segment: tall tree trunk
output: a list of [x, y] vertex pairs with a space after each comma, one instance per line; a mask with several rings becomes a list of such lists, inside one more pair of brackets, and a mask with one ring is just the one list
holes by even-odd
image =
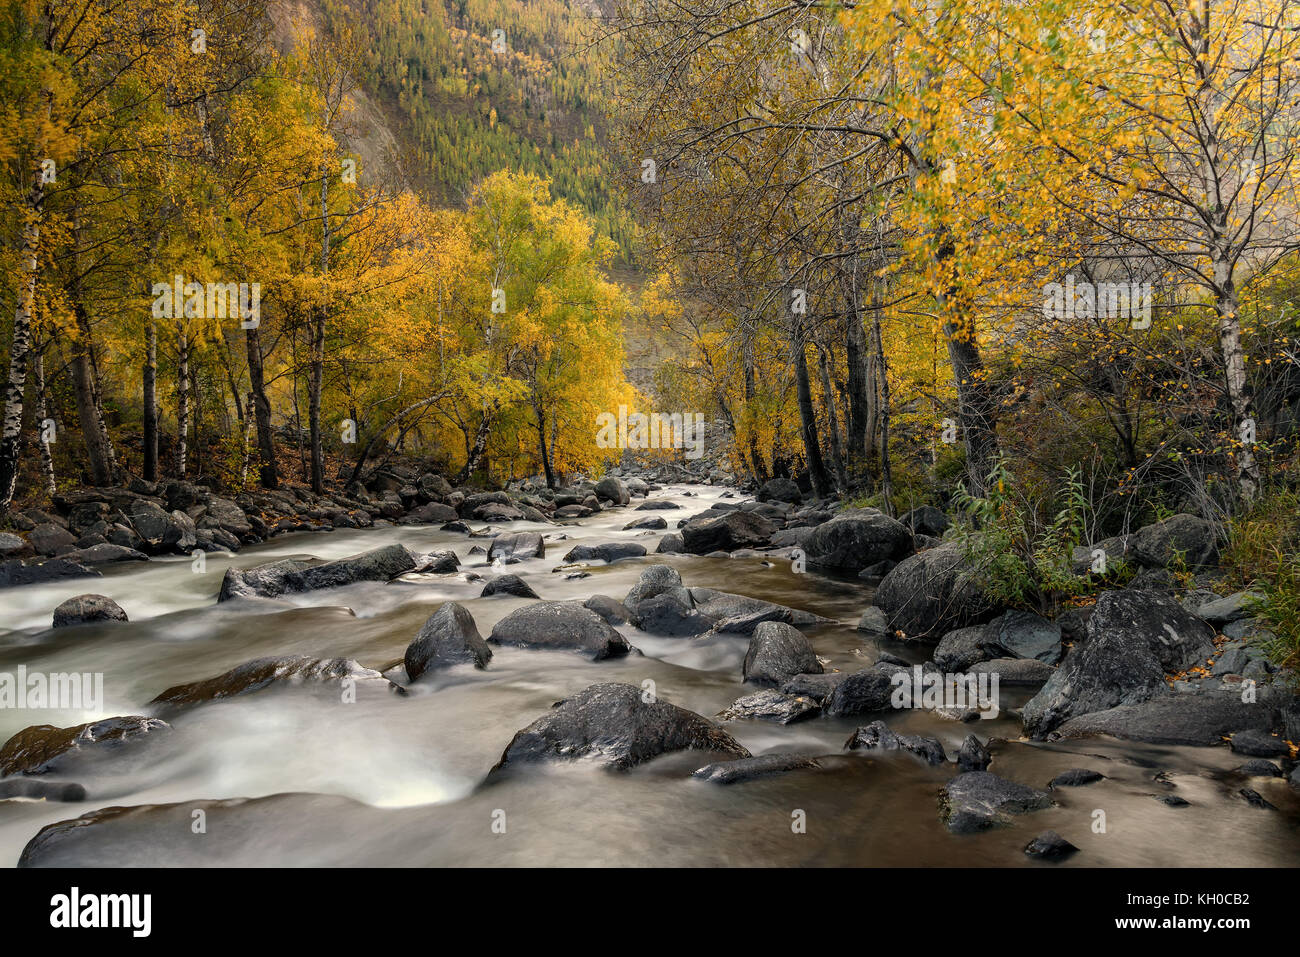
[[838, 488], [842, 490], [848, 487], [843, 448], [833, 387], [826, 352], [818, 348], [821, 381], [828, 417], [828, 425], [831, 448], [832, 463]]
[[540, 400], [534, 397], [532, 404], [537, 420], [537, 428], [540, 452], [543, 469], [546, 480], [547, 488], [554, 489], [556, 486], [549, 451], [545, 426], [546, 420]]
[[189, 420], [190, 416], [189, 399], [189, 343], [186, 331], [182, 323], [178, 322], [176, 326], [178, 355], [177, 378], [177, 444], [175, 454], [175, 469], [178, 477], [184, 479], [187, 469]]
[[32, 340], [31, 333], [38, 268], [39, 242], [44, 200], [43, 173], [38, 163], [33, 170], [32, 181], [23, 207], [22, 246], [19, 258], [15, 305], [3, 419], [0, 425], [0, 506], [7, 508], [11, 504], [16, 488], [20, 458], [24, 395]]
[[147, 323], [146, 336], [146, 351], [142, 377], [143, 391], [143, 476], [145, 480], [152, 482], [158, 481], [159, 423], [157, 392], [157, 323], [151, 320]]
[[92, 484], [101, 487], [112, 485], [116, 478], [115, 458], [104, 420], [98, 385], [89, 318], [78, 300], [80, 293], [75, 289], [70, 291], [74, 299], [73, 308], [76, 330], [71, 342], [72, 356], [71, 365], [79, 424], [87, 456], [87, 461]]
[[831, 481], [825, 467], [821, 452], [802, 332], [796, 318], [792, 338], [792, 357], [795, 371], [798, 403], [802, 435], [813, 494], [818, 498], [827, 497], [831, 491]]
[[33, 371], [34, 384], [37, 394], [38, 435], [40, 448], [41, 468], [46, 491], [52, 500], [57, 492], [56, 476], [50, 442], [50, 438], [47, 434], [47, 423], [50, 422], [49, 407], [42, 353], [38, 350], [34, 352]]
[[497, 405], [495, 403], [489, 408], [485, 408], [473, 442], [469, 449], [466, 462], [455, 478], [453, 484], [459, 485], [465, 483], [478, 466], [484, 454], [490, 435]]
[[259, 483], [265, 489], [278, 489], [278, 477], [271, 425], [271, 407], [266, 392], [264, 376], [264, 362], [260, 342], [260, 330], [256, 328], [245, 329], [252, 406], [255, 421], [260, 462], [259, 471]]
[[892, 468], [890, 452], [891, 396], [888, 378], [888, 368], [884, 352], [879, 309], [873, 309], [872, 330], [872, 343], [875, 355], [874, 367], [877, 371], [878, 378], [871, 391], [878, 396], [877, 408], [879, 412], [880, 434], [880, 461], [881, 493], [885, 512], [892, 516], [894, 512], [892, 501]]
[[[1246, 375], [1244, 351], [1242, 347], [1237, 295], [1232, 267], [1224, 249], [1218, 249], [1214, 264], [1214, 276], [1216, 291], [1217, 328], [1222, 355], [1226, 391], [1232, 408], [1235, 428], [1242, 430], [1253, 415], [1253, 400]], [[1250, 442], [1243, 440], [1238, 444], [1235, 458], [1239, 493], [1242, 504], [1249, 506], [1257, 498], [1261, 482], [1261, 472]]]
[[[311, 326], [309, 393], [309, 424], [311, 448], [311, 485], [314, 492], [324, 494], [323, 448], [321, 428], [321, 412], [327, 309], [327, 305], [322, 305], [313, 310], [313, 319]], [[331, 223], [328, 207], [328, 165], [322, 160], [320, 184], [320, 201], [322, 221], [322, 237], [320, 259], [320, 269], [322, 280], [327, 280], [330, 263]]]

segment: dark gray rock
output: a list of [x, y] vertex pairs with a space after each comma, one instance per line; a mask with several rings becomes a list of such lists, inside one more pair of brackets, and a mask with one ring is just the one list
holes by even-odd
[[656, 553], [665, 554], [674, 554], [683, 553], [685, 549], [683, 537], [677, 533], [669, 533], [662, 537], [656, 549]]
[[802, 501], [802, 494], [797, 484], [789, 478], [779, 477], [771, 479], [762, 485], [756, 495], [757, 501], [762, 502], [773, 501], [798, 504]]
[[995, 657], [1035, 659], [1050, 665], [1056, 665], [1062, 659], [1062, 631], [1058, 624], [1033, 613], [1019, 610], [1011, 610], [991, 621], [988, 626], [988, 640]]
[[629, 523], [623, 526], [623, 530], [662, 530], [667, 528], [667, 523], [665, 519], [659, 516], [648, 516]]
[[888, 710], [892, 709], [891, 698], [894, 686], [889, 673], [875, 668], [867, 668], [854, 673], [841, 680], [823, 704], [826, 713], [832, 716], [847, 716]]
[[126, 561], [148, 561], [148, 556], [136, 549], [106, 542], [85, 547], [81, 547], [62, 553], [61, 559], [89, 566]]
[[1061, 787], [1073, 787], [1084, 786], [1105, 779], [1104, 775], [1094, 770], [1083, 768], [1073, 768], [1062, 772], [1054, 777], [1048, 785], [1049, 791]]
[[1066, 840], [1055, 831], [1048, 830], [1040, 834], [1025, 847], [1024, 852], [1031, 857], [1049, 860], [1059, 860], [1065, 858], [1078, 851], [1078, 848]]
[[1046, 683], [1054, 672], [1053, 668], [1041, 661], [1031, 658], [997, 658], [977, 663], [968, 669], [970, 674], [978, 675], [983, 674], [998, 675], [1000, 685], [1041, 686]]
[[729, 552], [747, 548], [760, 548], [768, 545], [777, 528], [770, 520], [752, 512], [732, 511], [719, 516], [708, 518], [701, 516], [689, 521], [681, 528], [684, 551], [694, 554], [706, 554], [717, 551]]
[[1256, 790], [1249, 788], [1241, 788], [1237, 793], [1253, 808], [1264, 810], [1276, 810], [1276, 807], [1266, 800]]
[[1052, 806], [1053, 801], [1047, 792], [1013, 782], [984, 771], [972, 771], [959, 774], [950, 780], [941, 793], [940, 802], [940, 817], [949, 830], [955, 833], [972, 833], [992, 827], [1010, 824], [1010, 816], [1027, 813]]
[[129, 620], [125, 611], [113, 599], [97, 594], [86, 594], [67, 599], [56, 607], [53, 614], [53, 628], [59, 628], [93, 622], [114, 621], [125, 622]]
[[714, 751], [745, 759], [751, 755], [721, 728], [697, 714], [645, 694], [641, 688], [625, 684], [595, 684], [557, 703], [549, 712], [515, 735], [491, 773], [516, 765], [542, 761], [590, 759], [612, 770], [626, 770], [664, 753], [685, 750]]
[[500, 536], [493, 540], [488, 552], [488, 560], [492, 562], [500, 559], [506, 563], [513, 563], [535, 558], [545, 557], [545, 542], [538, 532], [519, 532]]
[[991, 762], [991, 756], [988, 748], [972, 733], [966, 736], [961, 745], [957, 754], [957, 763], [959, 770], [963, 772], [974, 771], [986, 771]]
[[1082, 647], [1076, 646], [1035, 697], [1028, 702], [1023, 711], [1026, 734], [1041, 738], [1073, 717], [1139, 703], [1170, 693], [1164, 679], [1166, 671], [1182, 671], [1214, 654], [1213, 629], [1187, 613], [1174, 599], [1149, 592], [1122, 590], [1102, 593], [1087, 626], [1088, 639]]
[[287, 559], [244, 570], [231, 568], [226, 571], [218, 598], [219, 602], [238, 598], [269, 597], [347, 585], [362, 581], [388, 581], [416, 569], [418, 564], [416, 556], [401, 544], [391, 544], [352, 556], [316, 565]]
[[638, 628], [650, 634], [667, 637], [692, 637], [709, 632], [715, 623], [715, 619], [703, 613], [694, 607], [690, 600], [689, 592], [684, 589], [674, 589], [639, 601], [632, 616], [632, 623]]
[[564, 650], [578, 650], [595, 661], [625, 655], [634, 650], [627, 640], [599, 615], [576, 602], [558, 601], [541, 601], [516, 610], [498, 622], [487, 639], [488, 643], [530, 648]]
[[489, 580], [480, 593], [480, 597], [489, 597], [495, 595], [509, 595], [527, 598], [540, 598], [530, 585], [517, 575], [502, 575]]
[[171, 713], [193, 706], [257, 692], [269, 687], [350, 682], [357, 688], [367, 685], [400, 693], [405, 692], [378, 672], [363, 667], [353, 660], [341, 658], [321, 659], [304, 656], [284, 656], [253, 659], [215, 677], [169, 688], [149, 703], [162, 713]]
[[76, 547], [77, 538], [65, 528], [51, 523], [38, 525], [28, 532], [28, 543], [39, 554], [46, 556], [52, 556], [64, 551], [69, 551]]
[[[684, 589], [680, 575], [673, 567], [665, 564], [657, 564], [646, 567], [641, 573], [636, 584], [630, 589], [622, 603], [635, 615], [639, 602], [674, 589]], [[689, 592], [683, 598], [684, 603], [689, 603]]]
[[933, 506], [927, 505], [921, 505], [911, 510], [899, 517], [899, 522], [917, 535], [922, 535], [940, 539], [945, 531], [951, 526], [951, 522], [943, 512]]
[[566, 563], [597, 560], [609, 563], [622, 559], [640, 557], [647, 554], [645, 546], [631, 542], [595, 544], [574, 546], [563, 558]]
[[856, 574], [887, 559], [898, 558], [912, 549], [912, 537], [906, 526], [874, 509], [853, 509], [841, 513], [831, 520], [816, 527], [803, 546], [811, 566], [841, 573]]
[[1289, 756], [1290, 750], [1285, 741], [1256, 726], [1232, 734], [1230, 745], [1232, 752], [1260, 758]]
[[1187, 568], [1216, 565], [1218, 560], [1217, 535], [1213, 526], [1202, 518], [1188, 514], [1178, 514], [1137, 531], [1131, 538], [1130, 545], [1134, 557], [1143, 565], [1154, 568], [1168, 568], [1180, 557]]
[[1241, 774], [1245, 776], [1274, 777], [1283, 777], [1283, 771], [1279, 766], [1270, 761], [1258, 759], [1247, 762], [1235, 769], [1235, 773]]
[[820, 768], [818, 762], [812, 758], [796, 754], [775, 753], [712, 763], [695, 771], [692, 776], [716, 784], [730, 784], [743, 782], [795, 770], [815, 770]]
[[611, 597], [603, 595], [595, 595], [583, 602], [583, 607], [595, 612], [611, 625], [618, 625], [627, 624], [630, 620], [630, 612], [622, 603]]
[[900, 631], [912, 638], [937, 638], [955, 629], [986, 621], [997, 609], [979, 587], [983, 572], [969, 564], [961, 541], [951, 541], [906, 558], [885, 576], [876, 591], [873, 601], [887, 616], [890, 631]]
[[755, 628], [744, 660], [743, 677], [746, 682], [779, 686], [797, 674], [820, 674], [824, 670], [806, 637], [790, 624], [766, 620]]
[[982, 625], [975, 625], [952, 631], [945, 635], [934, 649], [933, 659], [938, 668], [949, 673], [964, 672], [977, 663], [995, 656], [989, 649], [989, 627]]
[[137, 758], [144, 747], [151, 745], [172, 730], [170, 725], [160, 719], [141, 716], [123, 716], [105, 719], [68, 728], [39, 725], [26, 728], [13, 735], [0, 750], [0, 776], [25, 775], [75, 776], [86, 772], [89, 762], [110, 759], [121, 766], [123, 757]]
[[881, 750], [885, 751], [904, 750], [914, 754], [933, 766], [941, 765], [947, 763], [947, 756], [941, 743], [935, 737], [904, 734], [899, 734], [893, 731], [882, 721], [874, 721], [869, 725], [857, 728], [844, 745], [845, 750]]
[[36, 564], [27, 564], [18, 559], [11, 559], [0, 563], [0, 587], [10, 587], [33, 584], [38, 584], [70, 578], [91, 577], [100, 577], [101, 573], [76, 562], [59, 558], [55, 558]]
[[415, 681], [426, 672], [467, 662], [479, 669], [485, 668], [492, 657], [492, 652], [478, 631], [472, 614], [457, 602], [445, 602], [427, 620], [405, 651], [404, 664], [409, 679]]
[[766, 689], [740, 698], [717, 716], [724, 720], [760, 720], [771, 721], [784, 725], [808, 718], [819, 713], [821, 709], [819, 703], [808, 697], [787, 694], [771, 689]]
[[1073, 738], [1103, 734], [1118, 738], [1157, 744], [1210, 746], [1220, 743], [1223, 736], [1250, 729], [1267, 730], [1275, 722], [1277, 711], [1262, 703], [1243, 703], [1237, 693], [1212, 691], [1159, 697], [1141, 703], [1121, 706], [1072, 718], [1062, 724], [1055, 733], [1056, 738]]
[[823, 704], [841, 682], [849, 677], [848, 673], [842, 672], [795, 675], [780, 686], [779, 691], [784, 694], [810, 698], [819, 704]]

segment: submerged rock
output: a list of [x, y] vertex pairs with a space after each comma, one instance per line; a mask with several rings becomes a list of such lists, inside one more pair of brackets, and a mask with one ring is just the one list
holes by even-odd
[[68, 728], [40, 725], [25, 728], [10, 738], [0, 750], [0, 776], [23, 775], [69, 775], [83, 771], [90, 760], [112, 759], [116, 761], [137, 755], [142, 747], [155, 741], [172, 730], [168, 723], [157, 718], [138, 716], [124, 716], [105, 719]]
[[712, 763], [693, 772], [693, 777], [712, 783], [724, 785], [743, 782], [796, 770], [817, 770], [822, 766], [813, 758], [796, 754], [768, 754]]
[[500, 559], [506, 563], [511, 564], [534, 558], [541, 558], [545, 556], [545, 544], [540, 532], [520, 532], [499, 536], [493, 540], [488, 552], [488, 561]]
[[350, 681], [373, 683], [399, 693], [406, 693], [378, 672], [363, 667], [353, 660], [342, 658], [321, 659], [304, 656], [285, 656], [253, 659], [215, 677], [169, 688], [149, 703], [165, 713], [173, 712], [187, 707], [257, 692], [273, 685], [284, 686]]
[[1190, 694], [1162, 696], [1139, 704], [1125, 705], [1072, 718], [1059, 727], [1054, 736], [1065, 739], [1102, 734], [1118, 738], [1157, 744], [1210, 746], [1221, 743], [1222, 736], [1249, 729], [1266, 731], [1276, 720], [1277, 711], [1263, 703], [1243, 703], [1238, 694], [1210, 690]]
[[590, 759], [612, 770], [626, 770], [667, 752], [683, 750], [716, 751], [747, 759], [751, 755], [725, 731], [702, 716], [653, 697], [648, 701], [642, 689], [628, 684], [606, 683], [593, 685], [557, 703], [550, 712], [515, 734], [492, 773], [514, 765], [540, 761]]
[[530, 585], [517, 575], [510, 574], [496, 577], [488, 581], [481, 592], [479, 597], [489, 597], [495, 595], [509, 595], [526, 598], [540, 598]]
[[882, 750], [886, 751], [905, 750], [921, 758], [934, 767], [947, 763], [947, 756], [941, 743], [935, 737], [895, 733], [882, 721], [874, 721], [870, 725], [857, 728], [844, 745], [845, 750]]
[[1066, 840], [1055, 831], [1048, 830], [1040, 834], [1025, 847], [1024, 853], [1031, 857], [1050, 860], [1060, 860], [1078, 851], [1077, 847]]
[[282, 594], [302, 592], [347, 585], [363, 581], [389, 581], [405, 573], [415, 570], [419, 564], [415, 555], [402, 544], [390, 544], [349, 557], [315, 565], [287, 559], [244, 570], [231, 568], [226, 571], [218, 598], [218, 602], [247, 597], [277, 597]]
[[1052, 797], [1046, 792], [1001, 778], [986, 771], [971, 771], [958, 774], [943, 788], [940, 798], [940, 817], [947, 828], [954, 833], [970, 833], [1010, 823], [1010, 816], [1027, 813], [1053, 806]]

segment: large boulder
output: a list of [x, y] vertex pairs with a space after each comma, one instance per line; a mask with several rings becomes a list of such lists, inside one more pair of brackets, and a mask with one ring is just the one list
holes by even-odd
[[492, 652], [478, 631], [472, 614], [457, 602], [445, 602], [427, 620], [405, 651], [404, 662], [408, 678], [413, 681], [427, 672], [459, 664], [468, 663], [479, 669], [485, 668], [492, 657]]
[[64, 560], [78, 563], [89, 566], [126, 561], [148, 561], [148, 556], [133, 548], [107, 542], [104, 542], [64, 552], [60, 557]]
[[957, 775], [942, 789], [940, 800], [940, 817], [949, 830], [955, 833], [970, 833], [1011, 823], [1009, 817], [1051, 807], [1054, 802], [1047, 792], [1001, 778], [986, 771], [969, 771]]
[[622, 481], [612, 476], [605, 476], [597, 482], [594, 491], [598, 500], [608, 501], [617, 505], [625, 505], [629, 504], [631, 496], [629, 491]]
[[488, 558], [490, 562], [499, 559], [508, 564], [545, 556], [545, 544], [539, 532], [519, 532], [511, 534], [498, 536], [489, 547]]
[[949, 541], [906, 558], [888, 573], [877, 588], [873, 601], [887, 616], [890, 631], [901, 631], [910, 638], [937, 638], [955, 629], [987, 620], [996, 610], [995, 604], [983, 591], [980, 584], [983, 572], [971, 564], [961, 541]]
[[[664, 564], [657, 564], [646, 567], [641, 573], [637, 582], [629, 591], [622, 603], [634, 615], [640, 602], [674, 589], [681, 589], [685, 591], [680, 575], [674, 567]], [[690, 599], [687, 591], [684, 601]]]
[[1225, 736], [1248, 730], [1266, 731], [1276, 722], [1277, 712], [1265, 702], [1242, 702], [1240, 694], [1219, 690], [1207, 690], [1196, 693], [1163, 695], [1137, 704], [1128, 704], [1069, 718], [1050, 737], [1064, 739], [1103, 735], [1140, 742], [1165, 745], [1210, 746], [1220, 744]]
[[899, 557], [911, 549], [911, 534], [904, 525], [875, 509], [852, 509], [838, 515], [829, 521], [817, 526], [803, 544], [810, 566], [848, 574], [855, 574], [884, 560]]
[[858, 671], [839, 682], [823, 703], [824, 711], [830, 716], [848, 716], [889, 710], [893, 708], [892, 697], [895, 686], [890, 671], [873, 667]]
[[878, 720], [866, 726], [857, 728], [844, 745], [845, 750], [908, 751], [934, 767], [947, 763], [947, 756], [942, 744], [938, 739], [931, 736], [900, 734], [889, 728], [885, 722]]
[[106, 621], [128, 621], [127, 614], [116, 602], [106, 596], [94, 594], [84, 594], [67, 599], [56, 607], [53, 614], [53, 627], [58, 628], [87, 623]]
[[1188, 568], [1218, 564], [1217, 534], [1213, 525], [1200, 517], [1188, 514], [1179, 514], [1141, 529], [1132, 535], [1129, 543], [1132, 554], [1140, 563], [1148, 567], [1168, 567], [1180, 561]]
[[755, 627], [743, 664], [743, 681], [777, 687], [798, 674], [819, 674], [824, 670], [807, 638], [792, 625], [774, 621], [766, 621]]
[[923, 535], [935, 538], [941, 538], [945, 531], [950, 527], [951, 523], [947, 516], [938, 508], [928, 505], [923, 505], [912, 509], [899, 517], [899, 521], [916, 535]]
[[821, 708], [818, 702], [806, 696], [788, 694], [768, 688], [740, 698], [717, 716], [725, 720], [763, 720], [785, 725], [819, 714]]
[[155, 554], [173, 551], [183, 551], [195, 545], [194, 522], [183, 512], [174, 509], [170, 514], [158, 504], [146, 499], [136, 499], [131, 505], [128, 515], [135, 532], [140, 536], [145, 550]]
[[516, 610], [498, 622], [487, 639], [489, 643], [528, 648], [577, 650], [596, 660], [625, 655], [634, 650], [627, 640], [598, 614], [576, 602], [562, 601], [540, 601]]
[[231, 568], [226, 571], [218, 598], [219, 602], [238, 598], [269, 597], [347, 585], [362, 581], [389, 581], [420, 566], [417, 556], [402, 544], [391, 544], [352, 556], [316, 565], [287, 559], [244, 570]]
[[1036, 696], [1027, 703], [1023, 711], [1026, 734], [1041, 738], [1075, 716], [1138, 703], [1169, 693], [1165, 673], [1183, 671], [1214, 654], [1213, 628], [1188, 613], [1172, 598], [1146, 591], [1119, 590], [1102, 593], [1087, 624], [1087, 641], [1074, 648]]
[[776, 526], [766, 518], [752, 512], [732, 511], [713, 517], [699, 517], [688, 522], [681, 529], [684, 550], [693, 554], [705, 554], [716, 551], [732, 551], [748, 548], [758, 548], [766, 546], [776, 531]]
[[676, 588], [639, 601], [631, 620], [636, 627], [650, 634], [667, 637], [691, 637], [703, 634], [713, 629], [716, 620], [694, 607], [688, 589]]
[[1036, 659], [1050, 665], [1058, 664], [1062, 656], [1062, 631], [1060, 625], [1031, 612], [1016, 610], [1010, 610], [987, 624], [988, 643], [995, 657], [1023, 658]]
[[751, 755], [725, 731], [702, 716], [645, 694], [641, 688], [626, 684], [608, 683], [593, 685], [557, 703], [550, 712], [515, 734], [492, 773], [520, 764], [542, 761], [588, 759], [613, 770], [626, 770], [667, 752], [687, 750], [713, 751], [744, 758]]
[[42, 555], [51, 556], [63, 551], [69, 551], [75, 547], [77, 538], [65, 528], [52, 523], [39, 524], [28, 533], [28, 542], [35, 551]]
[[802, 501], [802, 495], [798, 486], [793, 480], [783, 477], [779, 477], [768, 480], [758, 491], [756, 497], [759, 502], [766, 502], [773, 501], [798, 504]]
[[532, 598], [536, 599], [540, 597], [526, 581], [516, 575], [509, 574], [495, 577], [487, 582], [480, 594], [480, 597], [489, 597], [495, 595], [510, 595], [515, 597]]
[[352, 682], [354, 688], [364, 684], [406, 693], [376, 671], [362, 667], [355, 660], [342, 658], [320, 659], [303, 656], [285, 656], [253, 659], [215, 677], [168, 688], [149, 703], [162, 712], [169, 713], [200, 704], [254, 693], [269, 687]]

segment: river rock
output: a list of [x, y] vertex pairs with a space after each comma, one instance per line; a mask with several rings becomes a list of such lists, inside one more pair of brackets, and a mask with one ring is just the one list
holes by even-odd
[[1010, 824], [1010, 817], [1050, 807], [1053, 803], [1051, 796], [1046, 792], [1007, 780], [985, 771], [962, 772], [950, 780], [940, 794], [940, 817], [949, 830], [955, 833], [972, 833], [992, 827]]
[[75, 547], [77, 539], [68, 529], [52, 523], [47, 523], [38, 525], [28, 532], [28, 542], [37, 553], [46, 556], [52, 556], [63, 551], [70, 551]]
[[478, 669], [485, 669], [493, 653], [478, 631], [472, 614], [457, 602], [445, 602], [427, 620], [405, 651], [404, 664], [409, 679], [415, 681], [426, 672], [468, 662]]
[[11, 559], [0, 563], [0, 587], [9, 587], [44, 583], [68, 578], [91, 577], [100, 577], [102, 573], [76, 562], [55, 558], [36, 564], [27, 564], [18, 559]]
[[28, 541], [17, 535], [7, 532], [0, 532], [0, 559], [24, 558], [34, 554], [34, 549]]
[[574, 601], [540, 601], [516, 610], [498, 622], [487, 639], [489, 643], [528, 648], [578, 650], [596, 661], [627, 654], [634, 650], [627, 640], [599, 615]]
[[593, 685], [557, 703], [549, 712], [515, 735], [491, 773], [514, 765], [539, 761], [590, 759], [611, 770], [626, 770], [667, 752], [686, 750], [716, 751], [745, 759], [751, 755], [724, 730], [697, 714], [656, 698], [647, 701], [642, 688], [626, 684], [606, 683]]
[[1055, 831], [1048, 830], [1035, 837], [1024, 849], [1024, 853], [1031, 857], [1048, 860], [1060, 860], [1078, 851], [1077, 847], [1066, 840]]
[[849, 677], [848, 673], [840, 672], [808, 674], [795, 675], [781, 685], [779, 689], [783, 694], [806, 697], [822, 705], [841, 682]]
[[1041, 661], [1031, 658], [1014, 659], [1008, 658], [998, 658], [976, 663], [967, 669], [969, 673], [977, 676], [981, 674], [998, 675], [999, 685], [1041, 686], [1047, 682], [1054, 672], [1053, 667]]
[[53, 614], [53, 628], [59, 628], [92, 622], [109, 621], [125, 622], [129, 620], [124, 610], [113, 599], [97, 594], [86, 594], [67, 599], [56, 607]]
[[819, 674], [824, 670], [806, 637], [791, 625], [780, 622], [769, 621], [759, 624], [754, 630], [743, 664], [743, 681], [760, 684], [780, 685], [797, 674]]
[[1059, 625], [1034, 613], [1020, 610], [1009, 610], [988, 624], [988, 640], [995, 657], [1034, 659], [1055, 666], [1062, 658], [1062, 631]]
[[857, 728], [843, 746], [845, 750], [880, 750], [884, 751], [905, 750], [921, 758], [934, 767], [947, 763], [947, 756], [941, 743], [935, 737], [904, 734], [899, 734], [890, 729], [883, 721], [877, 720], [866, 726]]
[[1206, 690], [1198, 693], [1162, 696], [1136, 704], [1124, 705], [1071, 718], [1058, 727], [1053, 737], [1064, 739], [1101, 735], [1154, 744], [1209, 746], [1219, 744], [1224, 736], [1249, 729], [1267, 731], [1276, 721], [1277, 711], [1263, 702], [1243, 703], [1239, 694], [1226, 691]]
[[1048, 790], [1054, 790], [1061, 787], [1075, 787], [1084, 786], [1105, 779], [1104, 775], [1094, 770], [1083, 768], [1073, 768], [1062, 772], [1055, 776], [1048, 785]]
[[1102, 593], [1087, 626], [1088, 639], [1082, 647], [1076, 646], [1023, 711], [1026, 734], [1041, 738], [1073, 717], [1138, 703], [1170, 693], [1164, 679], [1166, 671], [1182, 671], [1215, 653], [1212, 628], [1187, 613], [1174, 599], [1150, 592], [1119, 590]]
[[656, 553], [663, 554], [676, 554], [685, 552], [684, 540], [681, 535], [677, 533], [669, 533], [662, 537], [656, 549]]
[[685, 551], [694, 554], [707, 554], [717, 551], [729, 552], [747, 548], [760, 548], [766, 546], [776, 531], [776, 526], [770, 520], [751, 512], [731, 511], [715, 517], [700, 516], [689, 521], [681, 529]]
[[639, 601], [631, 620], [636, 627], [650, 634], [666, 637], [691, 637], [704, 634], [713, 628], [715, 619], [703, 613], [692, 605], [688, 590], [681, 588], [676, 588]]
[[599, 595], [594, 595], [583, 603], [583, 607], [595, 612], [611, 625], [621, 625], [626, 624], [630, 621], [631, 613], [621, 602], [609, 596]]
[[860, 670], [848, 676], [838, 683], [833, 691], [823, 704], [826, 713], [832, 716], [848, 716], [892, 709], [891, 698], [895, 686], [888, 672], [874, 667]]
[[509, 595], [526, 598], [540, 598], [530, 585], [517, 575], [502, 575], [489, 580], [480, 593], [480, 597], [489, 597], [495, 595]]
[[623, 559], [641, 557], [647, 554], [645, 546], [632, 542], [619, 542], [594, 545], [579, 545], [574, 547], [564, 556], [563, 561], [567, 563], [597, 560], [610, 563]]
[[957, 764], [960, 771], [986, 771], [991, 761], [991, 756], [987, 747], [979, 741], [978, 737], [972, 733], [966, 736], [957, 752]]
[[981, 570], [970, 566], [961, 541], [950, 541], [906, 558], [887, 574], [877, 588], [872, 602], [887, 615], [890, 631], [901, 631], [910, 638], [937, 638], [955, 629], [987, 620], [997, 609], [980, 588]]
[[692, 776], [708, 782], [723, 785], [743, 782], [795, 770], [819, 770], [820, 764], [814, 759], [800, 754], [770, 753], [751, 757], [712, 763], [695, 771]]
[[500, 559], [508, 564], [545, 556], [545, 542], [538, 532], [520, 532], [499, 536], [493, 540], [488, 552], [488, 561]]
[[667, 523], [665, 519], [659, 516], [652, 516], [639, 519], [624, 525], [622, 530], [662, 530], [667, 528]]
[[89, 566], [126, 561], [148, 561], [148, 556], [133, 548], [107, 542], [84, 546], [65, 552], [60, 556], [63, 560], [70, 561]]
[[773, 501], [798, 504], [802, 501], [802, 494], [797, 484], [791, 479], [784, 477], [778, 477], [769, 480], [761, 486], [756, 495], [757, 501], [762, 502]]
[[766, 689], [740, 698], [717, 716], [724, 720], [766, 720], [785, 725], [816, 715], [821, 709], [817, 702], [807, 697], [787, 694], [771, 689]]
[[293, 686], [350, 680], [359, 685], [364, 682], [405, 694], [404, 690], [395, 685], [378, 672], [363, 667], [353, 660], [342, 658], [321, 659], [304, 656], [284, 656], [253, 659], [215, 677], [169, 688], [149, 703], [162, 712], [174, 712], [187, 707], [254, 693], [271, 686]]
[[1261, 758], [1290, 756], [1289, 748], [1284, 740], [1259, 728], [1249, 728], [1232, 734], [1230, 745], [1232, 752]]
[[160, 719], [141, 716], [123, 716], [104, 719], [68, 728], [39, 725], [26, 728], [13, 735], [0, 750], [0, 776], [31, 775], [69, 776], [84, 773], [87, 762], [111, 759], [119, 765], [123, 757], [136, 758], [145, 744], [151, 744], [172, 730], [168, 723]]
[[612, 476], [605, 476], [595, 484], [595, 494], [598, 500], [604, 500], [616, 505], [629, 505], [631, 495], [628, 489], [620, 479]]
[[[623, 600], [623, 603], [634, 615], [640, 602], [671, 590], [683, 588], [682, 580], [677, 570], [667, 564], [655, 564], [647, 567], [642, 571], [638, 579]], [[683, 603], [694, 604], [689, 599], [689, 593], [683, 597]]]
[[231, 568], [226, 571], [218, 598], [219, 602], [240, 598], [269, 597], [347, 585], [363, 581], [389, 581], [418, 567], [417, 557], [402, 544], [391, 544], [352, 556], [316, 565], [288, 559], [266, 564], [245, 570]]
[[905, 526], [875, 509], [851, 509], [816, 527], [803, 545], [811, 566], [838, 573], [857, 574], [867, 568], [887, 559], [899, 558], [911, 550], [911, 534]]

